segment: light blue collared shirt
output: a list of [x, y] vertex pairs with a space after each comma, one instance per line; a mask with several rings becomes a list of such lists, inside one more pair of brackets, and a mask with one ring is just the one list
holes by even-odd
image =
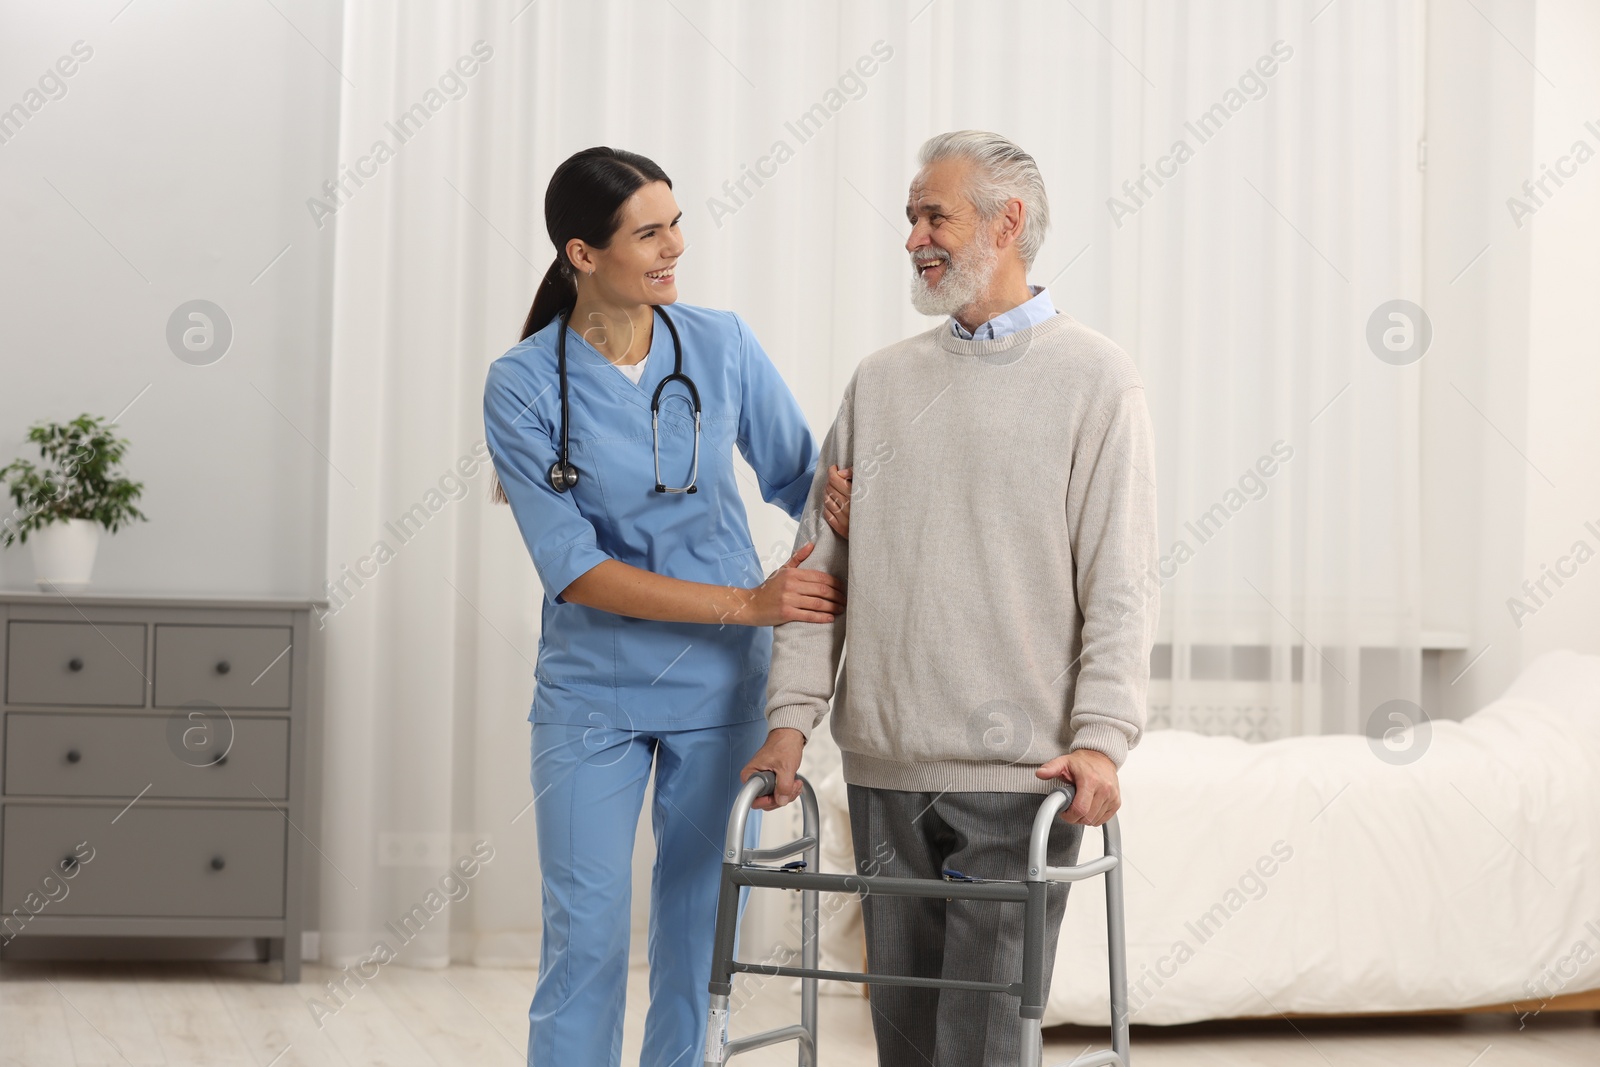
[[953, 316], [950, 320], [953, 334], [962, 340], [996, 340], [1023, 329], [1039, 324], [1057, 313], [1045, 287], [1029, 285], [1033, 297], [1020, 305], [980, 325], [969, 334]]

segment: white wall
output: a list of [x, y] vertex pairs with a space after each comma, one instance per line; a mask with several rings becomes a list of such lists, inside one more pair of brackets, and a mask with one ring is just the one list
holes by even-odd
[[1600, 161], [1589, 163], [1519, 229], [1506, 202], [1582, 137], [1600, 151], [1600, 137], [1582, 127], [1600, 111], [1591, 109], [1600, 54], [1600, 21], [1593, 6], [1576, 0], [1541, 0], [1537, 5], [1502, 0], [1478, 7], [1438, 1], [1429, 7], [1425, 275], [1425, 305], [1435, 325], [1435, 344], [1423, 362], [1423, 544], [1425, 628], [1467, 633], [1469, 649], [1444, 655], [1437, 716], [1458, 718], [1498, 695], [1525, 664], [1551, 647], [1600, 653], [1600, 560], [1583, 569], [1518, 628], [1505, 602], [1582, 537], [1600, 551], [1600, 537], [1582, 529], [1588, 519], [1600, 527], [1600, 483], [1593, 458], [1600, 453], [1600, 423], [1592, 415], [1598, 389], [1592, 295], [1600, 288], [1600, 255], [1593, 242], [1600, 209]]
[[[1475, 405], [1515, 440], [1523, 433], [1521, 400], [1527, 341], [1526, 246], [1507, 239], [1503, 197], [1522, 177], [1531, 148], [1532, 71], [1483, 18], [1467, 6], [1438, 1], [1429, 5], [1425, 219], [1425, 305], [1435, 326], [1434, 345], [1422, 362], [1424, 628], [1468, 634], [1468, 650], [1444, 655], [1441, 705], [1428, 707], [1429, 714], [1457, 719], [1500, 691], [1521, 666], [1516, 642], [1486, 638], [1503, 608], [1479, 590], [1509, 588], [1517, 583], [1522, 537], [1522, 461], [1471, 406]], [[1491, 13], [1505, 34], [1531, 48], [1532, 7], [1500, 4]], [[1487, 643], [1493, 645], [1464, 676], [1461, 672]]]
[[[41, 4], [9, 0], [0, 4], [0, 109], [19, 103], [76, 43], [89, 56], [33, 114], [0, 145], [0, 224], [6, 254], [0, 261], [0, 465], [19, 455], [38, 459], [23, 435], [35, 420], [123, 414], [120, 433], [131, 441], [125, 469], [146, 487], [140, 506], [151, 520], [102, 539], [95, 577], [96, 590], [314, 595], [320, 589], [325, 537], [326, 354], [332, 226], [317, 230], [303, 203], [332, 172], [340, 86], [339, 59], [340, 5], [298, 0], [246, 5], [180, 2]], [[216, 302], [234, 325], [232, 347], [219, 362], [197, 367], [176, 358], [165, 340], [167, 320], [177, 306], [196, 297]], [[0, 587], [34, 587], [27, 547], [0, 552]]]
[[[1540, 0], [1536, 22], [1533, 58], [1542, 74], [1535, 77], [1533, 155], [1527, 178], [1543, 173], [1543, 165], [1577, 172], [1555, 191], [1521, 231], [1530, 247], [1530, 320], [1525, 453], [1541, 473], [1527, 477], [1523, 577], [1536, 581], [1583, 540], [1591, 554], [1600, 553], [1600, 384], [1600, 334], [1596, 328], [1595, 305], [1600, 289], [1600, 44], [1600, 7], [1588, 0]], [[1519, 632], [1524, 662], [1556, 647], [1600, 653], [1600, 555], [1580, 564], [1575, 557], [1559, 567], [1571, 576], [1544, 586], [1551, 594], [1532, 616], [1523, 616]], [[1584, 164], [1564, 160], [1582, 140], [1590, 157]]]

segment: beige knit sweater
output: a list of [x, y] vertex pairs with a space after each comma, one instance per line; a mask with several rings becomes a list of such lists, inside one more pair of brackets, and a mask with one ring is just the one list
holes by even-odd
[[[792, 727], [808, 736], [833, 705], [832, 727], [848, 783], [896, 790], [1042, 792], [1050, 787], [1033, 774], [1038, 764], [1075, 748], [1096, 748], [1120, 766], [1143, 732], [1151, 646], [1158, 612], [1156, 502], [1153, 443], [1142, 383], [1131, 359], [1108, 339], [1062, 313], [1039, 324], [992, 341], [961, 341], [945, 324], [868, 356], [854, 373], [823, 448], [796, 545], [817, 541], [804, 567], [826, 570], [847, 582], [847, 611], [831, 624], [792, 622], [775, 627], [767, 706], [769, 728]], [[850, 540], [839, 539], [821, 518], [828, 465], [854, 468]]]

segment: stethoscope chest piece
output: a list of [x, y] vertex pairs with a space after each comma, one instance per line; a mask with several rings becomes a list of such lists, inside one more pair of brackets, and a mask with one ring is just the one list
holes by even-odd
[[558, 492], [564, 492], [576, 486], [579, 480], [579, 470], [573, 465], [559, 460], [550, 467], [548, 474], [548, 479], [553, 488]]

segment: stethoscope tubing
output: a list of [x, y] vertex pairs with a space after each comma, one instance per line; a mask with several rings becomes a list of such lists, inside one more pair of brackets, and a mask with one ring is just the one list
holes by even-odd
[[[698, 458], [702, 411], [700, 396], [693, 380], [683, 372], [683, 353], [681, 339], [674, 322], [662, 306], [657, 305], [652, 308], [665, 322], [671, 336], [674, 350], [674, 371], [662, 379], [654, 391], [650, 405], [656, 493], [693, 493], [697, 492]], [[660, 404], [665, 388], [674, 381], [681, 381], [689, 392], [694, 418], [693, 454], [691, 472], [688, 484], [682, 487], [670, 487], [663, 483], [660, 470], [659, 421]], [[558, 315], [557, 355], [561, 413], [561, 430], [558, 462], [548, 471], [551, 484], [558, 492], [565, 492], [577, 483], [579, 472], [569, 459], [570, 407], [566, 352], [566, 340], [570, 317], [570, 311]]]

